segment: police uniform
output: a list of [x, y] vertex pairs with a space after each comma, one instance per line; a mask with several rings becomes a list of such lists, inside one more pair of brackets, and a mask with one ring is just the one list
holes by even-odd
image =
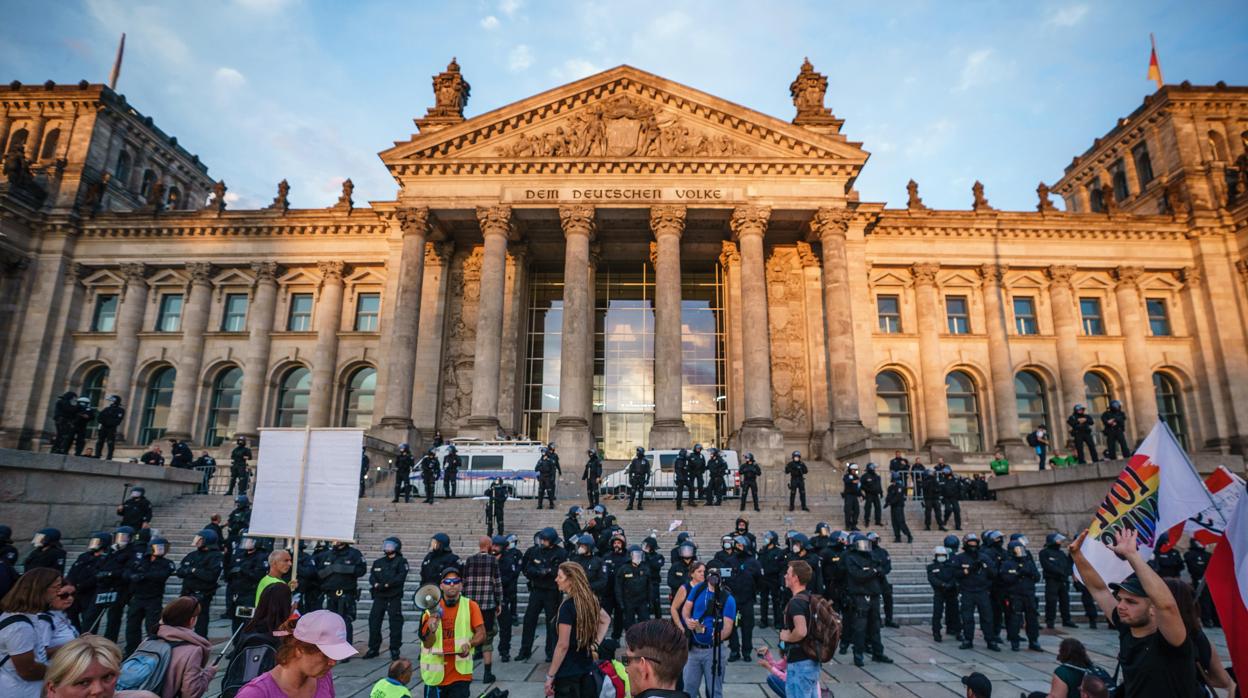
[[437, 480], [440, 475], [441, 469], [435, 454], [431, 450], [422, 459], [419, 463], [421, 478], [425, 488], [425, 502], [428, 504], [433, 504], [434, 498], [434, 487]]
[[[525, 662], [531, 655], [539, 617], [545, 611], [546, 627], [553, 627], [556, 621], [560, 595], [555, 581], [558, 565], [567, 560], [567, 551], [557, 544], [557, 534], [551, 527], [540, 532], [542, 543], [535, 545], [527, 550], [522, 560], [522, 570], [530, 585], [530, 593], [523, 624], [520, 652], [516, 659]], [[553, 654], [556, 638], [554, 632], [546, 632], [545, 651], [548, 660]]]
[[863, 518], [865, 526], [871, 526], [872, 513], [874, 510], [875, 526], [881, 526], [881, 498], [883, 494], [882, 480], [873, 463], [869, 463], [866, 471], [861, 477], [861, 488], [864, 498], [864, 509]]
[[506, 503], [509, 495], [507, 486], [498, 478], [485, 492], [486, 501], [487, 536], [493, 536], [496, 528], [499, 535], [505, 534], [504, 524]]
[[268, 552], [257, 546], [250, 550], [241, 549], [241, 540], [233, 555], [225, 575], [227, 586], [226, 597], [228, 606], [227, 615], [232, 619], [232, 632], [237, 630], [250, 619], [244, 617], [240, 617], [238, 613], [239, 608], [254, 608], [257, 588], [260, 581], [268, 574]]
[[[707, 504], [720, 506], [727, 491], [726, 480], [728, 469], [728, 464], [720, 452], [716, 449], [711, 458], [707, 461], [708, 483], [705, 489], [705, 500]], [[747, 465], [757, 472], [750, 481], [750, 488], [754, 495], [755, 510], [758, 510], [756, 477], [761, 474], [761, 469], [753, 459], [752, 454], [747, 453], [747, 463], [741, 466], [742, 486], [742, 510], [745, 505], [746, 487], [745, 482]], [[695, 484], [700, 481], [695, 479]]]
[[223, 555], [216, 547], [216, 541], [200, 532], [204, 538], [201, 546], [184, 557], [175, 574], [182, 579], [181, 595], [195, 597], [200, 603], [199, 617], [195, 629], [196, 634], [206, 638], [210, 614], [211, 601], [218, 587], [218, 580], [221, 575], [223, 566]]
[[136, 532], [142, 529], [143, 524], [151, 522], [152, 516], [152, 506], [145, 496], [141, 495], [137, 497], [131, 496], [118, 507], [118, 513], [121, 517], [120, 526], [130, 527]]
[[886, 576], [892, 572], [891, 557], [887, 550], [881, 546], [877, 533], [868, 534], [872, 544], [871, 556], [875, 559], [880, 573], [879, 582], [884, 619], [884, 626], [889, 627], [899, 627], [893, 620], [893, 586]]
[[[708, 502], [712, 499], [707, 492], [704, 483], [704, 476], [707, 470], [707, 461], [703, 453], [701, 444], [696, 444], [688, 457], [691, 491], [694, 496], [690, 497], [691, 504], [695, 497]], [[726, 471], [726, 463], [723, 471]]]
[[1082, 405], [1077, 405], [1073, 413], [1067, 417], [1067, 422], [1075, 448], [1079, 464], [1086, 464], [1084, 449], [1087, 448], [1093, 462], [1099, 462], [1100, 459], [1092, 437], [1092, 432], [1095, 421], [1092, 416], [1088, 414]]
[[569, 511], [563, 522], [561, 531], [564, 542], [564, 546], [570, 553], [574, 551], [577, 541], [582, 531], [578, 518], [581, 511], [580, 506], [572, 506]]
[[[125, 546], [115, 545], [100, 564], [96, 576], [97, 582], [95, 615], [106, 614], [101, 634], [114, 642], [118, 640], [121, 630], [123, 612], [129, 599], [129, 585], [124, 575], [130, 563], [142, 557], [143, 549], [132, 538]], [[91, 618], [87, 626], [89, 628], [95, 625], [96, 618]]]
[[443, 489], [445, 498], [452, 498], [457, 496], [457, 485], [458, 471], [463, 463], [455, 450], [451, 450], [443, 459], [442, 467]]
[[950, 515], [954, 516], [954, 526], [955, 530], [961, 531], [961, 512], [960, 508], [961, 490], [960, 482], [946, 471], [942, 479], [940, 487], [940, 496], [943, 507], [940, 524], [943, 531], [947, 525]]
[[695, 505], [694, 489], [687, 450], [681, 448], [673, 462], [673, 472], [676, 502], [676, 509], [683, 509], [683, 502], [686, 491], [691, 506]]
[[1172, 548], [1164, 552], [1156, 551], [1152, 561], [1152, 565], [1157, 572], [1159, 576], [1179, 579], [1185, 567], [1184, 561], [1181, 553], [1176, 548]]
[[500, 615], [498, 620], [499, 648], [501, 660], [507, 663], [510, 659], [512, 628], [517, 620], [517, 605], [518, 587], [521, 571], [522, 554], [506, 543], [506, 538], [500, 535], [495, 537], [495, 544], [499, 549], [498, 558], [503, 597], [500, 606]]
[[764, 537], [764, 545], [758, 556], [762, 571], [759, 600], [761, 611], [760, 625], [764, 628], [769, 628], [769, 610], [773, 611], [770, 616], [776, 619], [777, 626], [782, 624], [781, 588], [783, 587], [783, 577], [786, 565], [784, 557], [785, 551], [780, 545], [775, 532], [768, 532]]
[[1076, 627], [1072, 620], [1069, 599], [1070, 580], [1073, 570], [1073, 562], [1070, 556], [1061, 548], [1060, 543], [1054, 534], [1050, 534], [1044, 547], [1038, 555], [1044, 581], [1045, 615], [1045, 622], [1048, 628], [1053, 629], [1059, 607], [1063, 626]]
[[785, 472], [789, 479], [789, 511], [794, 511], [795, 500], [800, 494], [800, 503], [802, 511], [809, 511], [806, 500], [805, 476], [809, 471], [808, 466], [802, 461], [798, 452], [794, 452], [790, 460], [785, 467]]
[[383, 616], [389, 616], [389, 652], [392, 660], [399, 659], [403, 638], [403, 628], [404, 620], [402, 606], [404, 586], [410, 570], [409, 564], [401, 553], [395, 538], [394, 554], [384, 554], [374, 561], [369, 576], [369, 587], [373, 600], [373, 604], [369, 614], [369, 630], [368, 651], [365, 658], [378, 656], [381, 644]]
[[125, 640], [125, 655], [129, 656], [141, 642], [141, 633], [145, 631], [147, 638], [155, 637], [160, 620], [166, 583], [175, 570], [174, 564], [163, 555], [158, 556], [150, 553], [131, 561], [124, 574], [128, 584], [130, 598], [127, 609]]
[[1207, 585], [1202, 587], [1201, 582], [1206, 572], [1211, 555], [1202, 543], [1193, 538], [1188, 551], [1184, 553], [1183, 558], [1188, 571], [1191, 577], [1193, 587], [1200, 589], [1199, 601], [1202, 623], [1206, 627], [1214, 627], [1218, 620]]
[[[935, 474], [921, 477], [925, 530], [931, 530], [932, 520], [935, 519], [936, 524], [941, 531], [947, 530], [942, 519], [940, 508], [940, 484]], [[921, 479], [916, 475], [916, 483]]]
[[663, 556], [658, 550], [658, 540], [652, 536], [644, 539], [642, 548], [645, 556], [645, 564], [649, 567], [650, 577], [650, 594], [651, 616], [655, 618], [664, 618], [660, 600], [660, 585], [663, 578], [662, 571], [666, 561]]
[[236, 485], [239, 493], [247, 493], [249, 485], [249, 478], [248, 461], [253, 458], [253, 453], [244, 440], [239, 439], [236, 446], [232, 449], [230, 456], [231, 460], [230, 480], [226, 495], [234, 494]]
[[748, 545], [742, 545], [743, 536], [737, 536], [735, 553], [732, 557], [731, 575], [722, 581], [732, 594], [737, 606], [737, 623], [729, 639], [730, 653], [729, 661], [737, 661], [748, 655], [753, 647], [753, 633], [755, 621], [754, 609], [758, 590], [762, 586], [763, 572], [760, 562], [751, 554]]
[[976, 537], [974, 547], [964, 542], [963, 549], [954, 559], [954, 568], [960, 594], [959, 601], [961, 618], [962, 642], [961, 648], [968, 649], [972, 647], [976, 613], [978, 613], [981, 631], [989, 649], [995, 651], [1000, 650], [992, 624], [990, 594], [993, 579], [996, 573], [991, 557], [981, 551]]
[[582, 478], [586, 485], [587, 499], [591, 507], [597, 505], [600, 499], [600, 492], [599, 491], [603, 469], [601, 460], [595, 450], [589, 450], [588, 456]]
[[998, 573], [992, 579], [990, 599], [990, 606], [992, 614], [992, 626], [995, 640], [999, 642], [1002, 634], [1006, 628], [1006, 600], [1007, 596], [1005, 588], [1006, 581], [999, 573], [1001, 567], [1006, 560], [1006, 552], [1004, 548], [1004, 536], [997, 530], [986, 532], [981, 550], [992, 558], [993, 569]]
[[410, 503], [411, 497], [411, 474], [416, 461], [409, 448], [401, 448], [395, 459], [395, 479], [392, 503], [397, 503], [400, 497], [404, 498], [404, 503]]
[[[97, 586], [96, 574], [105, 557], [105, 548], [99, 547], [82, 552], [71, 566], [65, 577], [66, 581], [74, 586], [76, 590], [74, 603], [66, 614], [77, 628], [86, 631], [97, 616], [94, 611]], [[100, 546], [107, 544], [108, 536], [98, 532], [92, 534], [91, 541], [101, 541]]]
[[550, 509], [554, 509], [556, 476], [560, 470], [557, 463], [550, 451], [546, 449], [535, 467], [538, 478], [538, 484], [537, 509], [542, 509], [543, 499], [549, 500]]
[[353, 637], [352, 624], [356, 617], [358, 594], [358, 580], [367, 573], [368, 567], [359, 551], [348, 544], [342, 543], [331, 547], [319, 561], [318, 575], [325, 601], [325, 609], [337, 613], [343, 620], [346, 626], [347, 641], [352, 643]]
[[[618, 640], [624, 629], [623, 608], [615, 583], [616, 573], [623, 567], [630, 564], [626, 541], [622, 536], [622, 531], [620, 537], [612, 536], [610, 549], [603, 557], [607, 574], [610, 580], [605, 597], [602, 601], [602, 607], [612, 619], [612, 638]], [[619, 545], [614, 544], [616, 540], [621, 541]]]
[[319, 567], [319, 560], [327, 548], [318, 544], [310, 554], [303, 554], [304, 544], [301, 540], [298, 567], [298, 605], [301, 613], [305, 613], [323, 609], [323, 596], [317, 571]]
[[628, 551], [631, 559], [636, 552], [638, 560], [630, 559], [628, 563], [619, 566], [614, 575], [615, 593], [620, 609], [619, 622], [622, 628], [627, 628], [640, 621], [648, 620], [650, 615], [650, 585], [651, 575], [650, 568], [644, 558], [644, 553], [639, 546], [634, 546]]
[[230, 514], [227, 521], [227, 529], [229, 533], [229, 537], [226, 542], [228, 547], [232, 548], [236, 546], [242, 532], [250, 527], [250, 520], [252, 512], [249, 502], [245, 499], [245, 495], [240, 495], [238, 505]]
[[[747, 454], [746, 460], [740, 467], [739, 474], [741, 478], [740, 510], [745, 511], [747, 495], [752, 496], [754, 512], [760, 511], [759, 504], [757, 479], [761, 476], [761, 468], [753, 458], [752, 454]], [[723, 462], [722, 458], [718, 453], [712, 458], [710, 466], [714, 472], [716, 462]], [[716, 505], [722, 501], [722, 497], [716, 500]], [[716, 478], [712, 475], [713, 484]]]
[[33, 569], [40, 568], [54, 569], [59, 573], [64, 574], [67, 552], [60, 546], [58, 533], [58, 542], [46, 544], [32, 550], [25, 559], [23, 565], [23, 570], [27, 572]]
[[457, 555], [451, 549], [449, 535], [440, 532], [431, 537], [431, 548], [422, 561], [420, 571], [420, 586], [433, 585], [439, 585], [442, 577], [442, 571], [448, 567], [461, 567], [461, 562]]
[[1002, 585], [1008, 601], [1007, 634], [1012, 650], [1018, 651], [1021, 640], [1019, 633], [1021, 627], [1025, 625], [1029, 650], [1042, 651], [1038, 641], [1040, 628], [1036, 604], [1035, 587], [1040, 575], [1035, 563], [1027, 553], [1022, 544], [1017, 541], [1010, 543], [1005, 561], [1000, 566], [998, 576], [1002, 581]]
[[118, 426], [124, 421], [126, 410], [120, 405], [120, 401], [115, 395], [110, 400], [110, 404], [98, 413], [97, 420], [99, 427], [96, 443], [95, 452], [95, 458], [105, 458], [111, 460], [113, 456]]
[[895, 543], [900, 543], [902, 534], [906, 535], [907, 543], [913, 543], [913, 537], [906, 521], [905, 512], [905, 505], [906, 497], [904, 481], [901, 477], [895, 477], [889, 487], [885, 497], [884, 507], [890, 510], [890, 521]]
[[856, 541], [844, 558], [847, 572], [847, 594], [853, 610], [851, 628], [851, 638], [855, 666], [864, 666], [864, 655], [867, 650], [871, 650], [873, 661], [892, 663], [884, 654], [880, 631], [880, 601], [881, 583], [884, 573], [876, 557], [869, 551], [860, 550]]
[[851, 531], [857, 531], [860, 509], [861, 486], [860, 479], [857, 473], [851, 469], [844, 474], [842, 479], [843, 487], [841, 495], [843, 499], [845, 529]]
[[1116, 400], [1111, 402], [1109, 408], [1101, 414], [1101, 421], [1106, 439], [1109, 459], [1113, 460], [1117, 458], [1117, 453], [1120, 448], [1123, 458], [1128, 458], [1131, 454], [1126, 442], [1125, 435], [1127, 416], [1121, 409], [1121, 404]]
[[952, 636], [956, 637], [960, 628], [960, 618], [958, 618], [958, 592], [953, 563], [947, 556], [944, 561], [934, 560], [926, 566], [927, 580], [933, 590], [931, 624], [933, 639], [938, 642], [942, 641], [941, 625], [943, 616], [945, 630]]
[[635, 501], [638, 509], [644, 509], [644, 500], [645, 488], [650, 478], [651, 464], [639, 447], [638, 451], [627, 467], [630, 489], [627, 510], [633, 510]]

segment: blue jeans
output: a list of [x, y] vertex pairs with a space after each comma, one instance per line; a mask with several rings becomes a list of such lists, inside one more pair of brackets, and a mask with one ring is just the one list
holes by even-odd
[[711, 691], [702, 691], [706, 698], [723, 698], [723, 685], [726, 668], [723, 654], [724, 648], [721, 643], [720, 650], [721, 654], [717, 677], [712, 678], [712, 672], [713, 650], [705, 648], [690, 648], [687, 661], [683, 671], [683, 676], [685, 692], [692, 696], [696, 696], [701, 690], [709, 687]]
[[819, 664], [812, 660], [801, 661], [788, 663], [786, 671], [785, 698], [821, 698], [818, 687], [819, 669]]

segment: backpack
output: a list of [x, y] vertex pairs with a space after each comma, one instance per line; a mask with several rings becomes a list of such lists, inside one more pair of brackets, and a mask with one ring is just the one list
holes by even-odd
[[1028, 446], [1034, 448], [1040, 445], [1039, 439], [1034, 431], [1027, 434], [1026, 438], [1026, 442]]
[[222, 681], [220, 698], [233, 698], [238, 691], [253, 679], [270, 670], [276, 665], [276, 649], [270, 644], [256, 644], [240, 648], [229, 661]]
[[187, 642], [171, 642], [157, 638], [149, 638], [139, 645], [133, 653], [121, 664], [115, 690], [143, 690], [158, 693], [162, 690], [174, 648]]
[[[19, 622], [24, 622], [34, 627], [33, 621], [25, 615], [16, 613], [0, 621], [0, 630]], [[0, 660], [0, 667], [4, 666], [10, 659], [12, 655], [4, 655]]]
[[625, 683], [614, 661], [604, 660], [597, 663], [593, 668], [591, 673], [598, 691], [597, 698], [626, 698]]
[[807, 635], [798, 644], [804, 652], [820, 663], [830, 662], [839, 645], [842, 633], [842, 619], [833, 609], [830, 601], [823, 597], [807, 593], [809, 607]]

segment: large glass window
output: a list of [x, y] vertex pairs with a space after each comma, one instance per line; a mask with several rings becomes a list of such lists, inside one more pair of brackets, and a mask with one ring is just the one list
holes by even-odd
[[[103, 406], [109, 370], [106, 366], [97, 366], [86, 373], [80, 393], [80, 397], [86, 397], [90, 400], [90, 404], [98, 410]], [[93, 419], [88, 428], [88, 441], [94, 439], [98, 430], [98, 422]]]
[[559, 410], [563, 280], [560, 272], [535, 272], [530, 275], [528, 314], [526, 343], [524, 433], [531, 438], [546, 442]]
[[966, 296], [947, 296], [946, 300], [948, 332], [951, 334], [966, 334], [970, 333], [968, 304]]
[[1014, 383], [1016, 395], [1016, 403], [1019, 422], [1018, 427], [1020, 436], [1025, 436], [1041, 424], [1049, 425], [1050, 421], [1044, 382], [1039, 375], [1031, 371], [1022, 371], [1016, 374]]
[[344, 402], [343, 427], [368, 428], [372, 426], [376, 385], [377, 371], [372, 367], [366, 366], [358, 369], [352, 373], [348, 383]]
[[684, 421], [689, 428], [692, 442], [720, 446], [719, 435], [726, 432], [726, 399], [723, 342], [722, 286], [716, 270], [703, 273], [686, 272], [682, 274], [682, 303], [681, 320], [682, 342], [682, 408]]
[[311, 373], [306, 367], [298, 366], [287, 371], [280, 383], [276, 419], [276, 427], [304, 427], [307, 423], [307, 415], [311, 383]]
[[246, 332], [246, 323], [248, 304], [248, 296], [244, 294], [227, 294], [225, 301], [222, 322], [222, 331], [229, 332]]
[[176, 374], [176, 369], [164, 366], [151, 375], [144, 398], [139, 444], [147, 445], [159, 440], [165, 435], [169, 410], [171, 405]]
[[1013, 306], [1017, 335], [1038, 335], [1038, 326], [1035, 301], [1034, 297], [1014, 297]]
[[901, 319], [899, 301], [899, 296], [893, 295], [879, 295], [877, 299], [877, 309], [879, 332], [888, 334], [901, 333]]
[[595, 308], [595, 352], [593, 397], [594, 431], [607, 458], [630, 458], [635, 447], [647, 443], [654, 416], [654, 286], [653, 267], [644, 264], [600, 268], [596, 275]]
[[895, 371], [884, 371], [876, 375], [876, 399], [878, 422], [878, 432], [882, 438], [902, 441], [896, 445], [904, 448], [913, 448], [911, 419], [908, 387], [904, 378]]
[[[1111, 384], [1105, 376], [1096, 372], [1087, 372], [1084, 376], [1086, 406], [1088, 413], [1096, 418], [1107, 409], [1113, 397]], [[1093, 440], [1099, 451], [1105, 447], [1103, 432], [1099, 429], [1093, 429]]]
[[1168, 374], [1157, 372], [1152, 374], [1159, 419], [1167, 424], [1185, 450], [1189, 448], [1188, 438], [1181, 394], [1177, 382]]
[[1100, 298], [1080, 298], [1079, 303], [1081, 314], [1083, 331], [1085, 335], [1092, 336], [1100, 336], [1105, 334], [1105, 328]]
[[239, 367], [230, 367], [221, 371], [213, 382], [209, 415], [205, 445], [212, 447], [218, 446], [227, 441], [236, 429], [242, 391], [243, 373]]
[[1150, 298], [1146, 300], [1146, 305], [1150, 330], [1153, 337], [1171, 336], [1171, 328], [1167, 309], [1166, 300], [1159, 298]]
[[180, 330], [180, 325], [183, 300], [182, 294], [164, 294], [161, 298], [157, 322], [156, 330], [162, 332], [176, 332]]
[[374, 332], [378, 329], [380, 309], [380, 293], [360, 293], [357, 299], [355, 330], [361, 332]]
[[118, 303], [118, 296], [114, 294], [102, 294], [97, 297], [91, 328], [92, 332], [115, 332], [115, 326]]
[[291, 296], [287, 330], [304, 332], [312, 329], [313, 294], [297, 293]]
[[963, 452], [982, 452], [983, 446], [975, 381], [969, 375], [961, 371], [954, 371], [947, 375], [946, 382], [947, 406], [951, 442]]

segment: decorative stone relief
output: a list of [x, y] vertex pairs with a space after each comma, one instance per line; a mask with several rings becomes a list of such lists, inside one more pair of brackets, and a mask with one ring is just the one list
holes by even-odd
[[831, 115], [831, 110], [825, 106], [825, 99], [828, 82], [827, 77], [815, 70], [807, 57], [803, 63], [797, 76], [790, 86], [790, 92], [796, 111], [797, 119], [813, 117], [826, 117]]
[[1070, 286], [1071, 279], [1076, 270], [1073, 266], [1068, 266], [1060, 265], [1051, 267], [1046, 271], [1052, 283], [1059, 285]]
[[412, 234], [423, 234], [427, 236], [429, 232], [429, 209], [423, 206], [399, 209], [395, 213], [396, 219], [399, 223], [401, 233], [405, 236]]
[[911, 270], [912, 275], [916, 284], [935, 284], [937, 275], [941, 269], [939, 263], [920, 263], [912, 265]]
[[1114, 270], [1114, 276], [1117, 281], [1116, 287], [1134, 287], [1138, 289], [1139, 280], [1143, 273], [1143, 269], [1139, 267], [1122, 266]]
[[721, 252], [719, 256], [719, 262], [722, 267], [726, 268], [731, 264], [735, 264], [740, 262], [740, 255], [738, 247], [733, 241], [721, 241]]
[[205, 210], [215, 212], [219, 214], [225, 210], [227, 205], [225, 198], [228, 189], [223, 180], [219, 180], [213, 185], [212, 192], [213, 195], [208, 206]]
[[344, 262], [335, 260], [333, 261], [321, 261], [317, 263], [318, 270], [322, 277], [322, 283], [334, 283], [341, 284], [345, 268]]
[[687, 207], [680, 205], [657, 205], [650, 208], [650, 227], [656, 239], [664, 235], [675, 235], [679, 236], [683, 234], [685, 227], [687, 211]]
[[810, 373], [807, 354], [806, 321], [803, 272], [797, 248], [776, 248], [766, 266], [768, 314], [769, 320], [773, 414], [777, 427], [787, 433], [809, 433], [812, 428], [810, 416], [811, 392], [808, 377]]
[[287, 212], [290, 208], [288, 196], [289, 196], [290, 186], [285, 178], [277, 184], [277, 194], [270, 205], [265, 210], [273, 210], [283, 214]]
[[210, 285], [214, 269], [212, 264], [204, 262], [196, 262], [185, 265], [192, 284], [199, 284]]
[[484, 248], [476, 245], [471, 251], [454, 254], [451, 260], [446, 312], [449, 319], [442, 370], [442, 412], [439, 421], [440, 428], [455, 430], [461, 428], [471, 414], [471, 404], [477, 311], [479, 303], [479, 286]]
[[279, 268], [276, 262], [267, 261], [265, 262], [253, 262], [250, 267], [255, 274], [255, 283], [268, 282], [275, 282], [279, 272]]
[[730, 222], [730, 227], [735, 237], [752, 234], [765, 235], [771, 212], [770, 207], [764, 206], [747, 205], [734, 208]]
[[596, 227], [595, 214], [595, 207], [587, 205], [565, 205], [559, 207], [559, 212], [562, 229], [565, 235], [576, 234], [583, 234], [592, 238]]

